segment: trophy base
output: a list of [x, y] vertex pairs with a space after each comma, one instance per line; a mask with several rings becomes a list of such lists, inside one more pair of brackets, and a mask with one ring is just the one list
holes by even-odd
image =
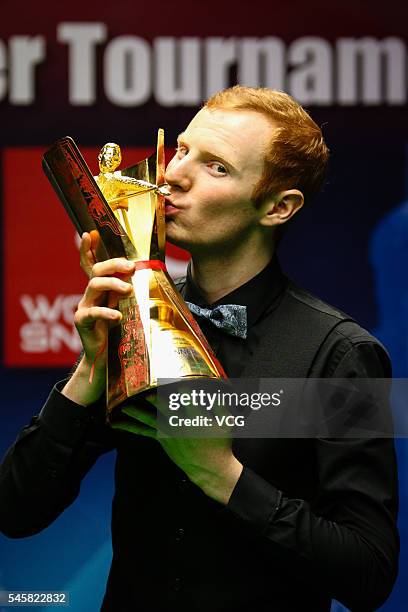
[[[145, 410], [155, 416], [160, 407], [155, 408], [152, 402], [146, 398], [156, 396], [159, 389], [165, 387], [166, 395], [170, 395], [173, 391], [176, 393], [188, 393], [190, 387], [195, 388], [199, 380], [205, 381], [206, 386], [211, 385], [212, 389], [215, 387], [224, 387], [229, 384], [225, 379], [215, 378], [208, 378], [208, 376], [188, 376], [178, 379], [174, 379], [164, 385], [155, 385], [126, 398], [123, 402], [114, 406], [107, 414], [106, 421], [108, 425], [128, 431], [132, 431], [132, 428], [143, 426], [132, 414], [132, 409], [136, 408]], [[162, 406], [162, 413], [166, 413], [168, 406]]]
[[118, 307], [122, 314], [121, 324], [110, 329], [108, 343], [107, 408], [109, 414], [117, 407], [130, 398], [155, 388], [160, 384], [159, 380], [186, 380], [200, 378], [218, 379], [225, 375], [196, 322], [185, 304], [181, 299], [164, 270], [142, 269], [135, 272], [131, 280], [134, 294], [119, 301]]

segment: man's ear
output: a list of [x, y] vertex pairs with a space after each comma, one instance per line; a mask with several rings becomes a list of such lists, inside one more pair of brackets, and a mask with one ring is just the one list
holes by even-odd
[[264, 202], [261, 207], [262, 215], [260, 219], [260, 224], [264, 226], [269, 227], [282, 224], [290, 220], [297, 211], [300, 210], [304, 203], [304, 197], [301, 191], [295, 189], [291, 189], [279, 193], [272, 198]]

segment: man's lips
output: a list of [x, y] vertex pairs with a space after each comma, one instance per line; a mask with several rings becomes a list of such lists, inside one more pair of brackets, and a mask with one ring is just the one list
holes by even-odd
[[176, 214], [180, 211], [180, 208], [174, 204], [173, 204], [169, 198], [165, 198], [165, 212], [166, 216], [168, 216]]

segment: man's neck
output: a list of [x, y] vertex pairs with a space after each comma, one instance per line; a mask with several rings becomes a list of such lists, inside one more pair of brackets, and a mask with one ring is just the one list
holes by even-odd
[[274, 251], [272, 250], [245, 257], [241, 254], [233, 253], [226, 253], [221, 257], [208, 257], [193, 255], [191, 262], [191, 272], [193, 280], [206, 300], [208, 304], [212, 304], [250, 280], [265, 268], [272, 258]]

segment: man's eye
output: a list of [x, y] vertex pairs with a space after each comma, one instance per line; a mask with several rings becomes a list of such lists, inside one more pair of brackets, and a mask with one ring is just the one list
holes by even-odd
[[209, 164], [210, 168], [217, 174], [221, 174], [223, 175], [227, 174], [227, 170], [224, 165], [217, 162], [212, 162], [214, 163]]
[[187, 148], [184, 146], [178, 145], [175, 150], [176, 150], [177, 155], [181, 157], [187, 154]]

